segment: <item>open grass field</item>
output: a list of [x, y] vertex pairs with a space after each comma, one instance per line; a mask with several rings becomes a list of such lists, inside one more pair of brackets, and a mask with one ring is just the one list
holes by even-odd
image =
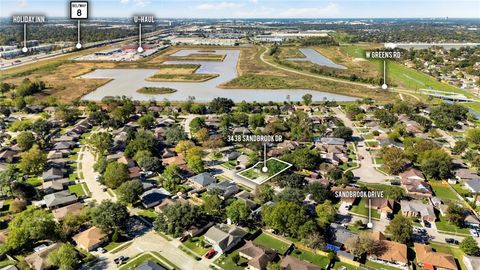
[[445, 200], [458, 201], [458, 198], [453, 190], [448, 186], [446, 186], [432, 185], [432, 188], [436, 196], [441, 199]]
[[295, 249], [291, 254], [291, 256], [297, 257], [299, 259], [303, 260], [320, 267], [323, 269], [326, 269], [330, 261], [327, 257], [312, 253], [312, 252], [301, 249]]
[[161, 82], [163, 81], [166, 82], [203, 82], [214, 78], [220, 76], [217, 74], [156, 74], [146, 80], [150, 81]]
[[273, 237], [265, 233], [262, 233], [256, 238], [252, 241], [257, 244], [276, 250], [278, 253], [283, 254], [287, 251], [290, 246], [290, 244]]
[[[353, 205], [350, 211], [355, 214], [368, 217], [369, 213], [368, 205], [367, 207], [365, 206], [366, 200], [365, 198], [361, 198], [358, 204], [357, 205]], [[380, 214], [376, 211], [378, 210], [372, 208], [371, 213], [372, 218], [380, 219]]]
[[445, 217], [440, 214], [439, 213], [437, 221], [435, 222], [436, 226], [439, 231], [443, 231], [453, 235], [456, 234], [461, 234], [470, 235], [469, 230], [468, 228], [461, 228], [447, 221]]
[[214, 263], [222, 268], [222, 269], [227, 270], [242, 270], [246, 267], [248, 262], [249, 261], [242, 257], [240, 257], [239, 263], [235, 263], [232, 258], [238, 255], [240, 251], [236, 250], [235, 251], [229, 254], [224, 254], [217, 259], [216, 259]]

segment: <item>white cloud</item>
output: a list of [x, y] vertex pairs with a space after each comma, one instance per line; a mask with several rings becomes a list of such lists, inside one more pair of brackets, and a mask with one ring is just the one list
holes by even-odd
[[333, 3], [331, 3], [324, 7], [312, 8], [290, 8], [286, 10], [279, 13], [280, 18], [281, 17], [288, 18], [310, 18], [327, 17], [331, 17], [338, 14], [339, 13], [339, 9], [337, 5]]
[[196, 6], [197, 9], [206, 11], [207, 10], [215, 10], [232, 9], [239, 8], [243, 6], [243, 4], [230, 2], [222, 2], [218, 3], [204, 3]]
[[145, 7], [146, 5], [151, 3], [151, 1], [147, 0], [120, 0], [120, 3], [125, 4], [132, 3], [135, 5], [133, 6], [140, 7]]
[[122, 4], [126, 4], [129, 3], [129, 0], [120, 0], [120, 1]]
[[19, 6], [19, 7], [23, 8], [27, 6], [28, 4], [27, 0], [19, 0], [17, 1]]

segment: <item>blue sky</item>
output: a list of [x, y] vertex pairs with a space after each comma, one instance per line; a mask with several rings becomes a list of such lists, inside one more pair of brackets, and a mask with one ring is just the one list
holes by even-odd
[[[125, 17], [134, 14], [149, 13], [161, 18], [420, 18], [433, 17], [480, 18], [480, 0], [377, 0], [373, 1], [361, 0], [278, 0], [90, 0], [90, 16], [97, 17]], [[13, 14], [32, 13], [40, 13], [49, 16], [67, 16], [67, 8], [69, 1], [61, 0], [0, 0], [0, 17], [7, 17]]]

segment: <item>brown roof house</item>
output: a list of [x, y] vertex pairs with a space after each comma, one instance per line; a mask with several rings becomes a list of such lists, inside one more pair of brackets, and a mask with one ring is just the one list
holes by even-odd
[[108, 241], [108, 235], [106, 234], [100, 229], [94, 226], [84, 231], [79, 233], [72, 237], [79, 247], [87, 251], [91, 251], [94, 250], [102, 245], [107, 241]]
[[406, 171], [399, 174], [401, 178], [401, 183], [402, 187], [406, 190], [407, 195], [418, 198], [427, 197], [431, 197], [432, 193], [429, 185], [425, 181], [425, 176], [421, 171], [414, 168], [411, 168]]
[[239, 256], [240, 256], [248, 260], [248, 268], [246, 269], [253, 270], [263, 270], [267, 268], [268, 263], [272, 261], [276, 258], [277, 254], [273, 249], [266, 248], [251, 241], [247, 241], [245, 245], [239, 249]]
[[381, 198], [373, 198], [365, 200], [365, 207], [369, 209], [370, 203], [372, 209], [376, 209], [382, 218], [386, 218], [387, 214], [392, 214], [394, 210], [394, 207], [395, 201], [387, 199]]
[[433, 251], [432, 247], [424, 244], [414, 243], [414, 247], [416, 255], [417, 264], [426, 269], [458, 270], [457, 265], [455, 259], [453, 255], [437, 252]]
[[286, 270], [320, 270], [323, 269], [319, 267], [311, 264], [305, 261], [301, 260], [289, 255], [287, 255], [281, 260], [280, 265], [282, 267]]
[[369, 260], [387, 265], [391, 265], [405, 269], [408, 267], [407, 246], [403, 244], [396, 242], [387, 240], [384, 234], [378, 231], [371, 232], [371, 237], [375, 240], [381, 242], [382, 248], [381, 253], [377, 254], [369, 254]]
[[47, 260], [48, 254], [53, 251], [60, 247], [60, 243], [56, 243], [48, 246], [43, 246], [43, 244], [41, 248], [36, 248], [34, 253], [26, 257], [25, 258], [26, 263], [34, 270], [41, 270], [46, 269], [48, 265]]
[[59, 208], [52, 210], [52, 213], [55, 219], [59, 221], [69, 214], [74, 214], [78, 213], [82, 210], [83, 206], [80, 202], [75, 202], [77, 203], [72, 204]]

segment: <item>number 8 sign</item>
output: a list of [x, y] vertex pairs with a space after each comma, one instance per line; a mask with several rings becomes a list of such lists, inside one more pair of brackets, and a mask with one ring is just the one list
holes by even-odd
[[71, 1], [70, 4], [70, 18], [73, 19], [88, 19], [88, 2], [86, 1]]

